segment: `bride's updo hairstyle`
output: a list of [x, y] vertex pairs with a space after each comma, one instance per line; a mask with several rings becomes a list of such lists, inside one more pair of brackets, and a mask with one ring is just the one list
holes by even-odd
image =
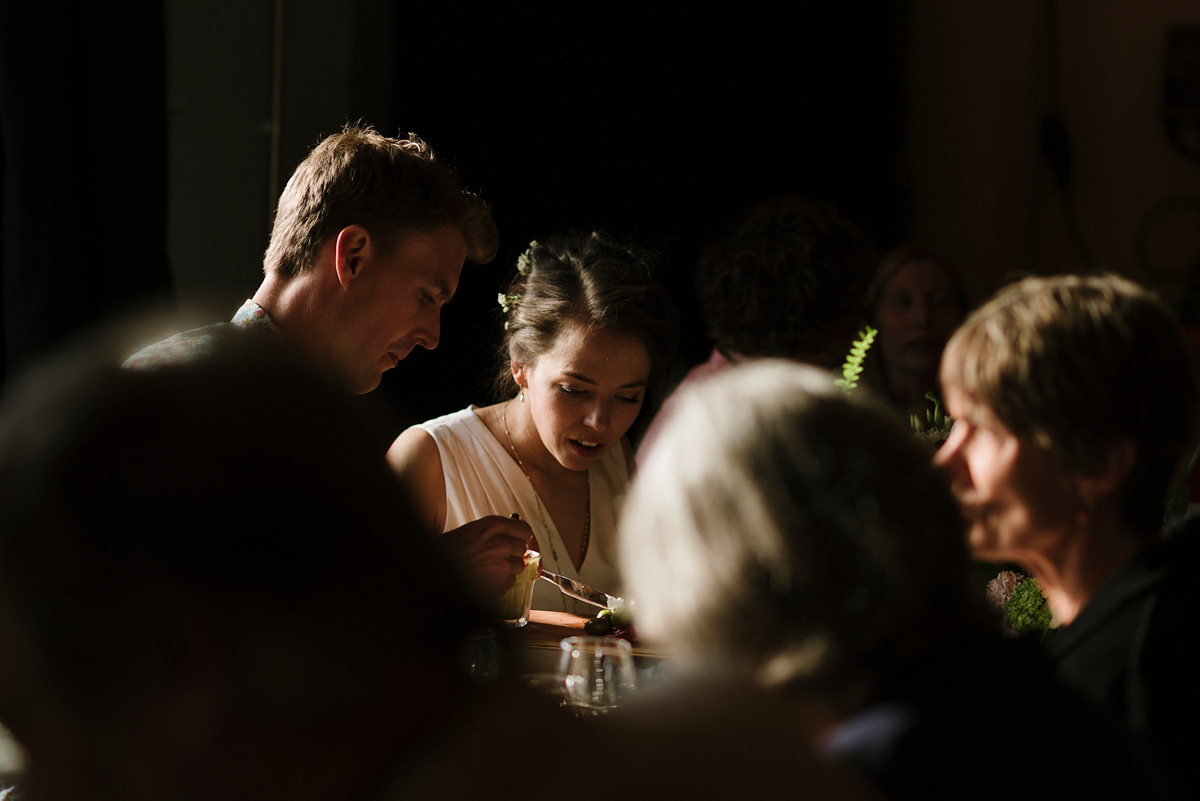
[[565, 325], [575, 324], [637, 339], [645, 346], [651, 360], [651, 378], [663, 374], [673, 358], [677, 339], [677, 315], [667, 293], [654, 279], [660, 267], [656, 254], [640, 246], [600, 232], [580, 233], [572, 232], [534, 243], [517, 259], [517, 274], [499, 299], [504, 315], [504, 336], [498, 355], [497, 398], [510, 397], [516, 386], [511, 374], [510, 361], [517, 358], [529, 366], [552, 347]]

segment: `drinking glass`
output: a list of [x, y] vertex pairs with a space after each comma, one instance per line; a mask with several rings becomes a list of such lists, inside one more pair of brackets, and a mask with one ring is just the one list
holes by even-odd
[[632, 650], [628, 642], [620, 638], [585, 636], [577, 636], [561, 640], [560, 649], [559, 673], [562, 678], [566, 705], [582, 716], [602, 714], [628, 700], [635, 687], [635, 679]]
[[499, 678], [500, 666], [500, 655], [499, 644], [496, 632], [490, 629], [484, 629], [471, 633], [460, 642], [458, 656], [459, 669], [467, 676], [472, 683], [482, 685], [494, 683]]
[[534, 586], [539, 578], [540, 568], [540, 552], [526, 550], [524, 557], [524, 567], [511, 588], [492, 602], [492, 609], [501, 625], [512, 627], [525, 626], [528, 622]]
[[559, 706], [564, 706], [566, 702], [564, 694], [564, 679], [557, 671], [557, 665], [552, 669], [525, 674], [520, 678], [529, 688], [551, 700]]

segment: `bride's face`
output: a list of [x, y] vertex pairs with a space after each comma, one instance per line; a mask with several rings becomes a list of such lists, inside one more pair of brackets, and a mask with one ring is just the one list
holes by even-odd
[[525, 388], [525, 399], [541, 444], [558, 463], [569, 470], [585, 471], [610, 448], [617, 445], [637, 417], [643, 403], [650, 372], [650, 356], [645, 346], [636, 338], [570, 324], [562, 329], [551, 348], [530, 365], [513, 360], [513, 374], [518, 384]]

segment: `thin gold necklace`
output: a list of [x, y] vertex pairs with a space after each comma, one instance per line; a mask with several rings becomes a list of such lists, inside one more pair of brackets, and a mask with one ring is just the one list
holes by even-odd
[[[524, 467], [523, 462], [512, 440], [507, 423], [507, 406], [511, 403], [511, 399], [502, 405], [502, 424], [509, 447], [522, 472], [526, 477], [542, 510], [548, 511], [537, 490], [530, 475]], [[591, 514], [590, 479], [590, 472], [585, 470], [585, 519], [580, 562], [577, 570], [581, 569], [587, 554], [590, 542]], [[551, 537], [550, 545], [553, 558], [558, 565], [559, 559]], [[542, 521], [548, 535], [550, 534], [549, 527]]]

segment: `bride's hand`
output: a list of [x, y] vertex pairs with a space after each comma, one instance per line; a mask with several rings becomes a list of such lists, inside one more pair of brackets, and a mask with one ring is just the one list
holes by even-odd
[[500, 595], [513, 585], [516, 577], [524, 568], [524, 555], [527, 547], [537, 549], [537, 542], [530, 527], [523, 520], [498, 516], [488, 516], [444, 533], [440, 538], [455, 565], [462, 571], [467, 585], [484, 598], [492, 598]]

